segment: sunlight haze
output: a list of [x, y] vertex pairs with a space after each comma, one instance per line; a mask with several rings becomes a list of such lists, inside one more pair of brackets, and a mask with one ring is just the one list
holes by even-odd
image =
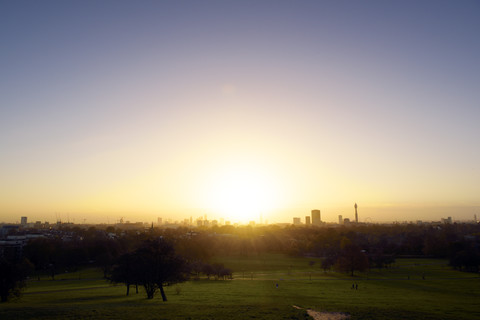
[[480, 213], [480, 63], [480, 3], [476, 1], [362, 1], [179, 1], [1, 1], [0, 14], [0, 222], [16, 222], [24, 215], [35, 220], [113, 223], [125, 216], [127, 220], [151, 222], [160, 217], [173, 221], [205, 216], [243, 224], [250, 221], [287, 222], [310, 215], [311, 209], [321, 209], [323, 221], [335, 222], [339, 214], [353, 219], [353, 205], [357, 201], [361, 221], [438, 220], [450, 216], [457, 220], [471, 220]]

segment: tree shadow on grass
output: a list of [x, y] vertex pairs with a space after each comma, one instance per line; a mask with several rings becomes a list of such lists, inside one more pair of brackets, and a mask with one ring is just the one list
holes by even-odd
[[94, 301], [96, 302], [101, 301], [105, 303], [116, 302], [119, 300], [125, 299], [126, 296], [104, 295], [91, 295], [93, 296], [74, 297], [70, 298], [66, 297], [61, 299], [57, 299], [55, 303], [72, 303], [85, 302]]

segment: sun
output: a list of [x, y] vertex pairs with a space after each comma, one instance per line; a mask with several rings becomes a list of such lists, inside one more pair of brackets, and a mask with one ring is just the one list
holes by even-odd
[[250, 164], [231, 164], [216, 169], [209, 177], [205, 192], [205, 197], [206, 207], [217, 215], [233, 222], [246, 223], [253, 221], [259, 222], [261, 216], [269, 213], [278, 206], [281, 195], [278, 180], [265, 168]]

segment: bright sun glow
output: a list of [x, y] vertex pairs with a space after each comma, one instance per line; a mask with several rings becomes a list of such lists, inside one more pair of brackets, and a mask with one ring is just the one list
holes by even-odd
[[205, 190], [205, 196], [206, 206], [218, 216], [234, 222], [248, 223], [250, 221], [254, 221], [259, 222], [260, 216], [264, 216], [278, 206], [279, 199], [281, 198], [281, 193], [276, 179], [265, 170], [249, 165], [233, 165], [217, 169], [213, 175], [209, 177], [208, 185]]

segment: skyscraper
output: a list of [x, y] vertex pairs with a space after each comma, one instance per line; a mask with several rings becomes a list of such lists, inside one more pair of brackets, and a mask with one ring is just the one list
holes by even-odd
[[305, 216], [305, 223], [306, 225], [310, 225], [311, 223], [311, 221], [310, 216]]
[[21, 216], [21, 225], [23, 226], [27, 225], [27, 217], [23, 216], [22, 218]]
[[343, 216], [342, 215], [338, 215], [338, 222], [341, 226], [343, 223]]
[[320, 210], [316, 209], [315, 209], [311, 211], [312, 221], [312, 225], [320, 225], [321, 223], [321, 214]]

